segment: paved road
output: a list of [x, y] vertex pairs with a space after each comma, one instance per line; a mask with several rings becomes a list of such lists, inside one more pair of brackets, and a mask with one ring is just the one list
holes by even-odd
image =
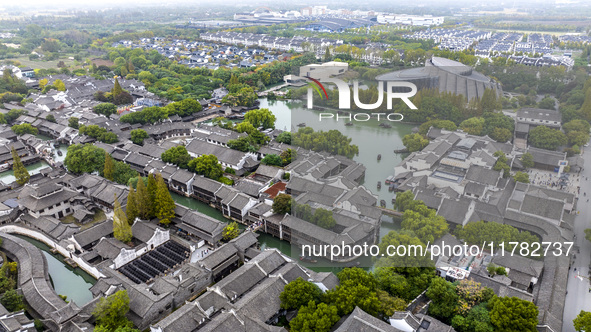
[[[585, 168], [581, 173], [582, 177], [580, 185], [581, 186], [581, 196], [577, 209], [581, 212], [575, 219], [574, 229], [576, 236], [575, 244], [580, 247], [580, 252], [576, 254], [576, 258], [569, 273], [569, 277], [567, 287], [567, 293], [563, 318], [563, 332], [575, 332], [572, 321], [578, 314], [582, 310], [591, 311], [591, 293], [588, 291], [591, 286], [588, 279], [584, 278], [581, 280], [575, 277], [579, 273], [583, 276], [590, 277], [588, 273], [589, 266], [591, 259], [591, 243], [585, 239], [584, 230], [591, 227], [591, 202], [587, 203], [587, 198], [591, 198], [591, 147], [588, 147], [583, 155]], [[582, 194], [584, 192], [588, 193], [586, 197]], [[584, 179], [588, 176], [589, 180]], [[577, 269], [576, 273], [573, 268]]]

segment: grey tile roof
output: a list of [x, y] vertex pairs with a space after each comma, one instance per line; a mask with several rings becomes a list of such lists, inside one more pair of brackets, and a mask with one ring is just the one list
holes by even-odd
[[472, 165], [468, 170], [467, 175], [466, 173], [465, 179], [478, 183], [494, 186], [496, 185], [500, 177], [500, 172], [480, 166]]
[[216, 193], [222, 186], [220, 182], [207, 178], [203, 176], [196, 176], [194, 179], [192, 186], [198, 188], [208, 191], [212, 193]]
[[264, 185], [258, 182], [247, 179], [243, 179], [241, 180], [233, 187], [241, 192], [253, 197], [258, 198], [260, 192], [264, 186]]
[[217, 266], [238, 253], [238, 251], [236, 247], [232, 245], [228, 245], [226, 244], [217, 249], [212, 252], [206, 257], [199, 261], [199, 264], [203, 267], [211, 271], [213, 271]]
[[92, 243], [97, 241], [103, 237], [109, 237], [113, 233], [113, 229], [112, 222], [108, 221], [103, 221], [89, 228], [79, 232], [73, 236], [75, 239], [82, 248]]
[[209, 234], [214, 234], [221, 231], [225, 227], [224, 223], [216, 219], [196, 211], [190, 211], [186, 213], [182, 219], [182, 222], [196, 228]]
[[352, 313], [343, 321], [338, 323], [339, 325], [333, 332], [347, 332], [351, 331], [368, 332], [402, 332], [402, 331], [379, 319], [370, 315], [362, 310], [356, 306]]
[[462, 200], [464, 199], [458, 201], [445, 198], [442, 202], [437, 214], [444, 217], [447, 221], [452, 223], [462, 225], [467, 216], [470, 204], [470, 200]]
[[195, 139], [191, 141], [187, 147], [186, 146], [188, 152], [198, 155], [215, 155], [219, 161], [231, 165], [238, 165], [241, 160], [245, 158], [246, 154], [243, 152], [223, 147], [218, 145], [212, 144]]

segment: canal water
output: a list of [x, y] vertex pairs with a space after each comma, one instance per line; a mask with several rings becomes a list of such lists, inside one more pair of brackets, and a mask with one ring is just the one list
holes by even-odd
[[79, 268], [73, 268], [64, 262], [64, 257], [58, 254], [52, 254], [49, 247], [44, 243], [26, 236], [14, 234], [14, 235], [27, 241], [34, 245], [41, 250], [47, 261], [50, 276], [52, 284], [57, 294], [67, 296], [67, 301], [72, 300], [80, 307], [85, 305], [93, 299], [90, 289], [96, 282], [94, 278], [83, 270]]
[[[352, 139], [352, 143], [359, 146], [360, 155], [353, 157], [354, 160], [364, 164], [366, 168], [365, 186], [387, 202], [387, 206], [391, 207], [392, 193], [388, 192], [388, 188], [384, 182], [387, 177], [394, 174], [394, 167], [401, 162], [406, 155], [396, 154], [392, 150], [403, 148], [402, 137], [412, 132], [412, 125], [392, 122], [392, 128], [380, 128], [378, 120], [372, 120], [365, 122], [357, 123], [353, 126], [345, 126], [345, 122], [330, 119], [322, 122], [318, 121], [318, 111], [308, 110], [301, 102], [269, 101], [260, 98], [260, 107], [269, 109], [277, 118], [276, 128], [286, 130], [292, 129], [292, 112], [297, 112], [298, 123], [303, 122], [316, 130], [326, 130], [337, 129]], [[177, 203], [222, 221], [228, 222], [221, 212], [197, 200], [172, 193], [172, 197]], [[262, 249], [269, 248], [276, 248], [286, 255], [291, 256], [293, 247], [288, 243], [265, 233], [259, 233], [259, 242]], [[399, 230], [401, 220], [388, 216], [383, 216], [380, 232], [380, 238], [393, 230]], [[314, 263], [299, 261], [298, 263], [318, 272], [337, 272], [343, 267], [326, 267], [322, 262]], [[377, 181], [381, 181], [383, 185], [380, 191], [376, 187]], [[377, 154], [382, 154], [381, 160], [377, 161]], [[363, 262], [365, 266], [371, 265], [371, 262]]]
[[[322, 111], [322, 113], [330, 113], [335, 114], [335, 118], [319, 120], [320, 111], [310, 110], [306, 108], [304, 103], [299, 101], [269, 101], [265, 99], [260, 99], [260, 107], [269, 109], [277, 118], [276, 125], [277, 129], [298, 131], [297, 123], [303, 123], [317, 131], [321, 130], [326, 131], [335, 129], [352, 139], [352, 144], [359, 146], [359, 154], [352, 159], [361, 163], [367, 168], [363, 185], [386, 202], [386, 207], [392, 208], [392, 199], [395, 193], [389, 192], [388, 187], [385, 183], [387, 177], [394, 174], [394, 167], [400, 163], [408, 154], [395, 154], [392, 150], [405, 148], [401, 139], [406, 135], [411, 133], [414, 126], [398, 122], [382, 121], [391, 125], [391, 128], [379, 127], [380, 123], [374, 118], [364, 122], [356, 122], [351, 126], [346, 126], [347, 120], [340, 119], [336, 121], [336, 111]], [[376, 188], [378, 180], [382, 184], [381, 189]], [[378, 154], [381, 154], [381, 160], [377, 159]]]
[[[25, 167], [29, 172], [30, 175], [36, 174], [42, 169], [49, 166], [45, 161], [41, 161], [25, 166]], [[14, 175], [14, 171], [13, 170], [9, 170], [0, 173], [0, 179], [3, 183], [8, 185], [14, 182], [16, 179]]]
[[[48, 162], [42, 161], [36, 163], [25, 166], [28, 171], [30, 175], [36, 174], [42, 169], [49, 166]], [[0, 180], [5, 184], [10, 184], [15, 181], [14, 173], [12, 169], [8, 171], [2, 172], [0, 174]], [[67, 151], [67, 145], [62, 145], [57, 149], [62, 152], [62, 156], [60, 156], [56, 153], [53, 159], [59, 162], [63, 162], [65, 159]], [[46, 141], [52, 139], [49, 137], [41, 134], [37, 134], [36, 137]]]

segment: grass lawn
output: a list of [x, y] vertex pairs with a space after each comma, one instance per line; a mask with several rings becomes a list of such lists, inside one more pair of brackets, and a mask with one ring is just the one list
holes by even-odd
[[58, 61], [64, 61], [66, 66], [70, 67], [70, 70], [74, 69], [74, 64], [75, 60], [69, 60], [66, 55], [65, 58], [61, 58], [57, 60], [48, 61], [38, 60], [29, 60], [28, 55], [23, 57], [15, 58], [10, 60], [20, 61], [21, 65], [35, 69], [44, 69], [57, 68]]
[[79, 224], [77, 223], [78, 226], [80, 226], [80, 230], [84, 230], [89, 228], [96, 224], [106, 220], [106, 216], [104, 212], [105, 211], [99, 210], [96, 211], [91, 221], [85, 224]]
[[75, 221], [75, 219], [73, 215], [70, 215], [66, 216], [61, 219], [60, 219], [62, 223], [68, 224], [76, 222]]

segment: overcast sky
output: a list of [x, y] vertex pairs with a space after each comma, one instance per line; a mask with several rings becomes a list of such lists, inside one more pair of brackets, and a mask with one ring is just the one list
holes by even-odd
[[[86, 7], [97, 8], [102, 8], [118, 6], [149, 5], [206, 5], [210, 6], [213, 4], [211, 0], [207, 1], [199, 0], [167, 0], [163, 1], [153, 0], [103, 0], [96, 2], [80, 0], [26, 0], [13, 2], [9, 0], [0, 0], [0, 8], [14, 6], [28, 7], [29, 9], [40, 8], [82, 8]], [[406, 5], [421, 4], [440, 4], [451, 3], [455, 4], [459, 3], [474, 4], [479, 3], [492, 5], [496, 6], [503, 5], [511, 7], [516, 3], [534, 3], [555, 4], [557, 0], [510, 0], [490, 2], [490, 0], [463, 0], [459, 1], [445, 0], [417, 0], [419, 1], [407, 2]], [[303, 5], [320, 5], [327, 4], [331, 7], [335, 6], [330, 4], [340, 4], [346, 8], [348, 2], [359, 5], [359, 1], [351, 0], [338, 1], [332, 0], [315, 2], [317, 1], [295, 0], [293, 4], [300, 3]], [[277, 1], [265, 0], [244, 0], [240, 1], [232, 0], [216, 0], [215, 3], [238, 6], [249, 5], [255, 5], [259, 3], [271, 3]], [[405, 2], [390, 2], [395, 6], [400, 5], [404, 6]], [[362, 1], [367, 5], [371, 5], [371, 0]], [[387, 2], [382, 0], [375, 1], [381, 3]], [[569, 1], [583, 3], [579, 0]], [[565, 2], [563, 0], [558, 2]]]

